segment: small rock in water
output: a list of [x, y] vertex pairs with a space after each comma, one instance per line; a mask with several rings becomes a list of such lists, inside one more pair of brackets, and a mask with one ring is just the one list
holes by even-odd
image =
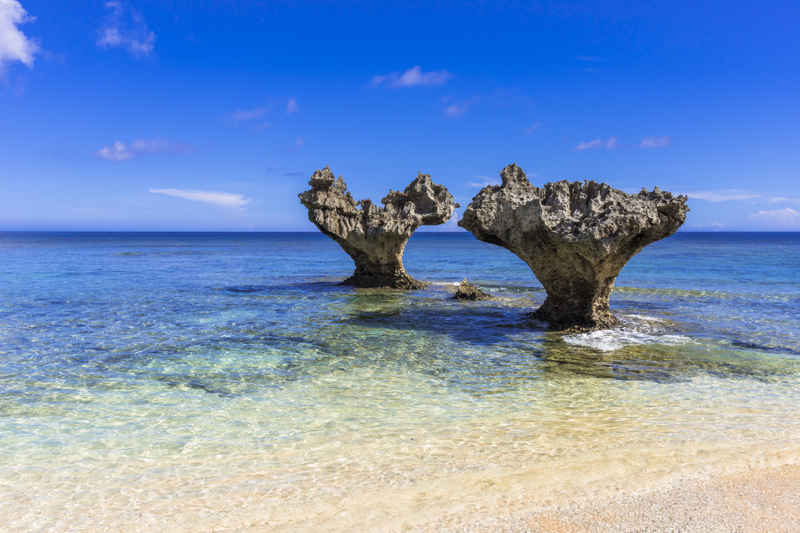
[[487, 300], [493, 298], [468, 282], [465, 278], [460, 284], [453, 298], [459, 300], [470, 300], [468, 301]]

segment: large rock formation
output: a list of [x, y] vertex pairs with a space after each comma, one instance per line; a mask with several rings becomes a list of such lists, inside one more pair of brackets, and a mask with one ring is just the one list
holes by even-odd
[[547, 292], [547, 299], [533, 314], [533, 318], [547, 323], [551, 329], [593, 330], [614, 327], [620, 322], [609, 312], [609, 298], [616, 277], [627, 262], [647, 245], [673, 234], [685, 221], [687, 209], [685, 196], [675, 197], [656, 188], [650, 193], [645, 188], [638, 195], [630, 195], [595, 181], [547, 183], [542, 189], [531, 185], [521, 168], [513, 164], [501, 171], [502, 185], [484, 187], [472, 201], [458, 225], [470, 231], [480, 240], [505, 247], [526, 262]]
[[327, 166], [313, 174], [309, 183], [313, 188], [298, 195], [302, 204], [308, 209], [309, 220], [314, 223], [321, 232], [335, 240], [354, 260], [356, 268], [352, 276], [341, 283], [358, 287], [385, 287], [399, 289], [422, 289], [426, 284], [410, 277], [403, 267], [402, 256], [406, 242], [420, 225], [439, 225], [449, 220], [458, 204], [454, 203], [452, 196], [444, 186], [434, 184], [429, 175], [419, 174], [403, 192], [391, 191], [382, 201], [385, 207], [378, 207], [369, 200], [355, 201], [346, 189], [346, 185], [341, 175], [337, 180]]

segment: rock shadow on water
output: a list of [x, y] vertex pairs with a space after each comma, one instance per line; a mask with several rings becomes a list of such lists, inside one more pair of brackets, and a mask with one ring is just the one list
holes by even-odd
[[735, 347], [750, 351], [764, 352], [776, 354], [782, 354], [800, 356], [800, 351], [789, 347], [781, 346], [772, 346], [744, 340], [733, 340], [729, 343]]
[[333, 293], [349, 293], [366, 291], [381, 292], [401, 292], [390, 289], [357, 289], [351, 286], [342, 285], [342, 278], [336, 278], [334, 279], [300, 281], [278, 284], [249, 284], [233, 285], [212, 287], [212, 290], [243, 294], [294, 291], [298, 290], [303, 291]]
[[[445, 307], [438, 305], [425, 306], [410, 302], [399, 302], [395, 307], [368, 310], [358, 309], [344, 315], [339, 321], [358, 327], [378, 327], [395, 330], [416, 331], [424, 331], [448, 336], [457, 343], [467, 343], [473, 345], [490, 346], [506, 342], [514, 332], [530, 330], [530, 326], [523, 320], [525, 316], [523, 311], [498, 305], [482, 305], [465, 310], [455, 302], [453, 306]], [[380, 300], [376, 298], [374, 302], [387, 303], [387, 300]]]

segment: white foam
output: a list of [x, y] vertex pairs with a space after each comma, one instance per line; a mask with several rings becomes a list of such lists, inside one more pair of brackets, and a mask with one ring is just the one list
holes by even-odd
[[632, 314], [628, 315], [627, 316], [635, 318], [641, 320], [651, 322], [665, 322], [664, 318], [659, 318], [645, 315]]
[[567, 335], [563, 337], [564, 341], [568, 344], [587, 347], [603, 351], [612, 351], [620, 349], [626, 346], [651, 344], [670, 345], [680, 345], [694, 342], [690, 338], [680, 335], [652, 335], [633, 331], [613, 330], [604, 330], [583, 334]]

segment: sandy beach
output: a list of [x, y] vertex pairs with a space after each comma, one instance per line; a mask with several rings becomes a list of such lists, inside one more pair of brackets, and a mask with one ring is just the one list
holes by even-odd
[[398, 531], [428, 532], [519, 532], [538, 533], [597, 532], [795, 532], [800, 531], [800, 465], [788, 464], [778, 468], [752, 469], [743, 473], [704, 480], [691, 480], [681, 481], [639, 492], [624, 493], [611, 497], [590, 497], [573, 501], [566, 500], [546, 507], [533, 507], [504, 515], [494, 515], [491, 509], [464, 510], [424, 524], [399, 528]]

